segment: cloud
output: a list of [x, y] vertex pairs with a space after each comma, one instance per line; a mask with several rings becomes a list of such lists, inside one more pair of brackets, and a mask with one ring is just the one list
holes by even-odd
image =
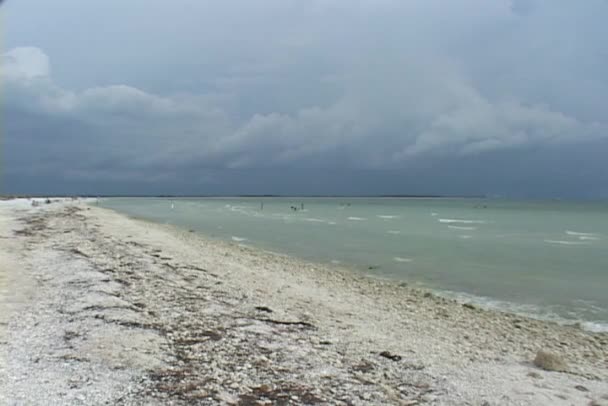
[[[167, 4], [145, 11], [149, 22], [171, 17], [176, 23], [166, 27], [144, 22], [134, 28], [127, 17], [143, 11], [136, 3], [125, 5], [124, 14], [111, 14], [117, 33], [109, 32], [92, 47], [76, 33], [52, 41], [36, 36], [47, 48], [16, 47], [1, 56], [11, 173], [38, 166], [69, 177], [115, 179], [126, 173], [129, 179], [168, 181], [196, 168], [233, 169], [270, 168], [401, 169], [454, 157], [469, 159], [495, 153], [589, 143], [608, 135], [603, 108], [608, 102], [608, 87], [604, 73], [608, 55], [603, 50], [603, 20], [595, 17], [607, 6], [594, 0], [584, 4], [538, 0], [463, 1], [373, 1], [317, 0], [310, 2], [270, 1], [263, 8], [235, 0], [224, 4], [183, 0], [184, 9]], [[91, 36], [100, 29], [97, 19], [111, 18], [95, 5], [80, 6], [52, 16], [60, 21], [79, 10]], [[243, 6], [242, 13], [233, 13], [237, 4]], [[109, 9], [124, 4], [110, 1]], [[6, 10], [19, 10], [16, 2]]]
[[[489, 150], [560, 141], [576, 141], [599, 132], [598, 127], [540, 105], [525, 104], [516, 100], [489, 100], [457, 72], [443, 69], [427, 69], [424, 76], [425, 63], [382, 64], [337, 78], [344, 91], [336, 100], [326, 106], [311, 106], [289, 113], [256, 114], [241, 121], [229, 120], [230, 112], [222, 110], [222, 106], [204, 102], [204, 96], [176, 97], [156, 95], [127, 85], [93, 87], [77, 92], [61, 88], [50, 77], [49, 59], [41, 50], [34, 48], [16, 48], [3, 56], [10, 100], [42, 117], [55, 115], [85, 123], [98, 135], [95, 143], [106, 144], [102, 149], [135, 165], [160, 165], [169, 162], [193, 162], [205, 160], [218, 167], [235, 168], [299, 165], [333, 164], [357, 168], [393, 166], [426, 153], [448, 153], [471, 154]], [[404, 76], [397, 83], [384, 81], [382, 75], [390, 76], [402, 67]], [[121, 147], [126, 144], [134, 146], [128, 153]], [[87, 143], [87, 135], [83, 135], [77, 142]]]
[[13, 49], [2, 55], [2, 73], [5, 79], [12, 80], [30, 80], [40, 78], [47, 78], [50, 74], [50, 65], [48, 56], [38, 48], [32, 47], [21, 47]]

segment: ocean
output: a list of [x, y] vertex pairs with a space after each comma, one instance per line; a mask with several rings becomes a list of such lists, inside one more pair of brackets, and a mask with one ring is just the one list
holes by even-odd
[[608, 203], [525, 202], [481, 199], [343, 198], [101, 198], [100, 205], [134, 217], [190, 229], [210, 237], [235, 242], [316, 262], [340, 265], [375, 277], [388, 278], [435, 290], [440, 294], [488, 307], [566, 323], [581, 322], [585, 328], [596, 331], [608, 331]]

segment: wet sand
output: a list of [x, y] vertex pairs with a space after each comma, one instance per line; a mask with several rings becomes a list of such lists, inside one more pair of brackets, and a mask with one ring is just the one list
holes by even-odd
[[[426, 292], [387, 281], [378, 281], [337, 268], [319, 265], [208, 238], [171, 227], [135, 220], [107, 210], [78, 203], [56, 203], [35, 208], [26, 205], [1, 202], [0, 211], [0, 242], [3, 275], [20, 275], [4, 282], [13, 296], [11, 310], [1, 298], [5, 332], [0, 347], [5, 359], [0, 374], [0, 401], [11, 404], [301, 404], [573, 405], [608, 404], [608, 334], [590, 333], [580, 329], [462, 305]], [[539, 348], [560, 356], [566, 365], [563, 371], [545, 371], [532, 364]]]

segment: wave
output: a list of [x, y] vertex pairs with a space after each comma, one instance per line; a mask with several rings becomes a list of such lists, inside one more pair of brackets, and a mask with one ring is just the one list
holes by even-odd
[[539, 320], [550, 321], [563, 325], [577, 325], [584, 330], [594, 332], [608, 332], [608, 323], [604, 321], [594, 321], [584, 320], [580, 315], [576, 315], [572, 318], [561, 315], [554, 309], [536, 305], [519, 303], [482, 296], [473, 295], [468, 293], [446, 290], [438, 290], [434, 291], [439, 295], [454, 299], [461, 303], [473, 303], [485, 308], [519, 315]]
[[582, 328], [585, 330], [598, 333], [608, 333], [608, 323], [594, 322], [584, 321], [580, 323]]
[[236, 242], [241, 242], [246, 241], [249, 239], [235, 236], [232, 236], [231, 239]]
[[412, 259], [399, 257], [393, 257], [394, 261], [403, 263], [407, 263], [412, 262]]
[[565, 233], [572, 236], [585, 236], [590, 237], [597, 236], [597, 234], [593, 233], [581, 232], [571, 231], [567, 230]]
[[444, 218], [437, 220], [441, 223], [453, 223], [472, 224], [485, 224], [486, 222], [487, 221], [481, 220], [476, 220], [456, 219], [442, 219]]
[[305, 218], [304, 221], [311, 222], [325, 223], [326, 221], [321, 219], [313, 218]]
[[473, 237], [470, 235], [459, 235], [459, 238], [464, 239], [470, 239]]
[[396, 235], [401, 234], [401, 231], [395, 230], [388, 230], [387, 233], [390, 234]]
[[574, 241], [554, 240], [544, 240], [544, 242], [552, 244], [569, 245], [585, 245], [589, 244], [586, 242], [578, 241]]
[[438, 213], [434, 212], [433, 213], [432, 211], [431, 216], [438, 216]]
[[376, 217], [383, 219], [394, 219], [399, 217], [400, 216], [392, 215], [379, 215]]
[[600, 239], [599, 237], [591, 236], [578, 236], [579, 240], [584, 240], [595, 241]]
[[478, 229], [475, 227], [457, 226], [449, 225], [448, 228], [453, 229], [459, 230], [472, 231]]
[[348, 217], [348, 220], [355, 221], [364, 221], [368, 220], [366, 218], [356, 217]]
[[335, 225], [338, 223], [331, 221], [327, 223], [330, 225]]

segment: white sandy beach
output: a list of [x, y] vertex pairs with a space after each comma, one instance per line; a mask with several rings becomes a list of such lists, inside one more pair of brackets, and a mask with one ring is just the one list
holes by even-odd
[[[229, 243], [214, 241], [190, 232], [137, 220], [81, 202], [60, 202], [33, 208], [26, 200], [0, 201], [0, 402], [4, 404], [204, 404], [503, 405], [608, 405], [608, 333], [590, 333], [580, 329], [467, 306], [392, 282], [375, 280], [341, 269], [322, 266]], [[538, 349], [557, 354], [565, 363], [564, 371], [547, 371], [532, 365]]]

